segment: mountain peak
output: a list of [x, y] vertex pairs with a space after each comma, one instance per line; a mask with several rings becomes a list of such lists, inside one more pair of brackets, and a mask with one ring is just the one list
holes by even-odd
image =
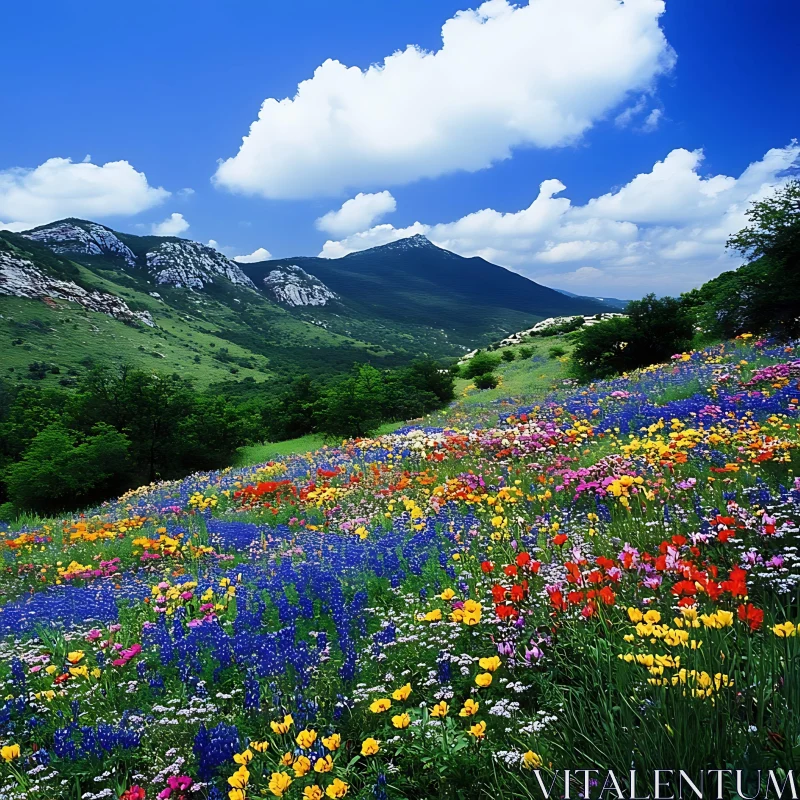
[[433, 243], [423, 234], [416, 234], [411, 236], [396, 240], [383, 245], [378, 245], [367, 250], [359, 251], [349, 254], [352, 255], [373, 251], [396, 252], [403, 252], [413, 250], [435, 250], [443, 252], [449, 252], [443, 250]]

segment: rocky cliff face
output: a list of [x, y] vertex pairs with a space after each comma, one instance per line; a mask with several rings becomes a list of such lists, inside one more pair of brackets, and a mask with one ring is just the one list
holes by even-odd
[[148, 271], [155, 279], [156, 283], [172, 285], [178, 287], [201, 290], [217, 277], [223, 277], [237, 285], [255, 288], [254, 284], [242, 271], [237, 264], [212, 248], [196, 242], [185, 240], [178, 241], [166, 241], [146, 253], [146, 266]]
[[311, 275], [298, 266], [294, 265], [290, 265], [272, 270], [262, 281], [266, 292], [279, 302], [292, 307], [309, 306], [323, 306], [332, 300], [337, 300], [338, 296], [319, 279]]
[[88, 310], [106, 314], [117, 319], [131, 323], [141, 323], [150, 327], [156, 327], [152, 317], [148, 311], [137, 312], [132, 310], [122, 298], [112, 294], [95, 290], [89, 291], [70, 281], [58, 280], [47, 275], [30, 260], [4, 251], [0, 251], [0, 294], [26, 298], [55, 298], [77, 303]]
[[96, 223], [89, 222], [82, 226], [67, 220], [66, 220], [22, 234], [27, 238], [45, 245], [58, 254], [89, 255], [109, 255], [121, 257], [129, 267], [136, 266], [136, 257], [129, 247], [120, 240], [112, 230]]

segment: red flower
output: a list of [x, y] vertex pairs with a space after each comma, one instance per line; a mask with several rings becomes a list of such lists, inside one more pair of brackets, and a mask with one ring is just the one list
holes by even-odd
[[516, 557], [516, 564], [520, 567], [524, 567], [528, 565], [531, 561], [530, 555], [526, 552], [520, 552]]
[[748, 602], [747, 604], [740, 604], [738, 608], [738, 616], [740, 620], [748, 623], [751, 631], [756, 631], [762, 626], [763, 622], [764, 614], [763, 610], [757, 608]]
[[496, 608], [496, 613], [500, 619], [504, 619], [518, 616], [518, 613], [516, 609], [509, 605], [498, 605]]
[[604, 586], [598, 593], [601, 600], [607, 605], [614, 605], [616, 598], [614, 593], [610, 586]]
[[122, 794], [120, 800], [145, 800], [146, 796], [146, 790], [137, 785], [133, 785]]
[[503, 568], [505, 574], [510, 577], [514, 577], [518, 574], [518, 569], [516, 565], [508, 565]]
[[512, 588], [510, 594], [512, 602], [519, 602], [523, 600], [527, 591], [525, 586], [519, 584], [515, 584]]
[[495, 603], [502, 603], [505, 599], [506, 594], [506, 590], [502, 585], [497, 584], [492, 587], [492, 591], [493, 599]]
[[482, 561], [481, 564], [481, 568], [484, 573], [491, 573], [494, 569], [494, 564], [489, 561]]
[[553, 543], [557, 546], [561, 546], [566, 542], [568, 538], [566, 534], [561, 533], [556, 535], [553, 539]]
[[548, 592], [550, 601], [553, 606], [556, 610], [564, 610], [566, 606], [564, 602], [562, 592], [556, 589]]

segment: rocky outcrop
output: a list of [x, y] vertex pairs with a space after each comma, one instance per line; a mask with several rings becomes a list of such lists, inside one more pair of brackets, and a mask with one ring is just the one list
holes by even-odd
[[63, 281], [48, 276], [30, 260], [4, 251], [0, 251], [0, 294], [32, 299], [39, 298], [45, 300], [54, 298], [76, 303], [88, 310], [106, 314], [116, 319], [131, 323], [140, 323], [150, 327], [156, 327], [151, 315], [148, 311], [133, 311], [124, 299], [112, 294], [95, 290], [87, 290], [70, 281]]
[[112, 230], [96, 223], [88, 222], [84, 227], [73, 222], [67, 220], [22, 234], [27, 238], [45, 245], [57, 254], [94, 255], [107, 255], [119, 257], [130, 267], [136, 266], [136, 257], [129, 247], [122, 242]]
[[339, 297], [319, 279], [311, 275], [296, 265], [289, 265], [271, 271], [263, 280], [264, 288], [273, 298], [279, 302], [292, 307], [311, 306], [325, 306], [330, 300], [335, 300]]
[[255, 288], [254, 284], [242, 271], [237, 264], [212, 248], [193, 241], [182, 240], [178, 241], [165, 241], [154, 249], [146, 253], [146, 267], [158, 284], [165, 284], [185, 288], [201, 290], [206, 285], [214, 282], [215, 277], [223, 277], [237, 285]]

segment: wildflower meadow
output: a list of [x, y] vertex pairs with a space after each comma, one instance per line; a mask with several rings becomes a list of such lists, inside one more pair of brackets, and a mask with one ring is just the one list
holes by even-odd
[[412, 427], [246, 468], [233, 468], [143, 487], [72, 518], [34, 521], [0, 528], [0, 684], [0, 799], [249, 800], [256, 798], [526, 798], [563, 769], [771, 769], [780, 774], [800, 764], [800, 347], [746, 336], [611, 380], [580, 386], [564, 379], [535, 402], [458, 403], [435, 419], [438, 427]]

